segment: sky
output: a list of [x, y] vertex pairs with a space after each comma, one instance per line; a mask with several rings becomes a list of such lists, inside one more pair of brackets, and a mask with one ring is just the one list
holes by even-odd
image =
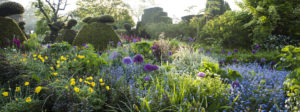
[[[150, 5], [146, 6], [146, 8], [155, 7], [161, 7], [165, 10], [164, 11], [168, 13], [169, 17], [173, 18], [173, 19], [175, 22], [180, 20], [181, 17], [186, 15], [193, 14], [197, 14], [200, 10], [205, 8], [206, 0], [153, 0], [155, 1], [155, 5]], [[140, 4], [142, 4], [140, 1], [142, 0], [122, 0], [124, 1], [130, 5], [133, 9], [138, 10]], [[68, 0], [68, 4], [69, 4], [66, 9], [66, 12], [76, 9], [76, 4], [77, 0]], [[235, 3], [235, 1], [242, 1], [240, 0], [224, 0], [227, 1], [229, 3], [232, 10], [239, 10], [239, 8]], [[30, 1], [35, 1], [33, 0], [12, 0], [10, 1], [15, 1], [20, 3], [26, 7], [30, 5]], [[184, 10], [191, 6], [195, 6], [195, 8], [188, 13]], [[137, 18], [134, 18], [135, 21], [137, 21]]]

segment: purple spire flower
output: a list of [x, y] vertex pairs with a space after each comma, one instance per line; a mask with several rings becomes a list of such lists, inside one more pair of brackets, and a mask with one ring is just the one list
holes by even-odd
[[150, 79], [150, 77], [149, 76], [145, 76], [145, 81], [149, 81]]
[[223, 49], [222, 52], [224, 54], [227, 52]]
[[202, 72], [200, 72], [199, 71], [198, 76], [203, 78], [203, 76], [204, 78], [206, 74]]
[[121, 42], [118, 42], [117, 45], [120, 46], [121, 46]]
[[238, 51], [238, 49], [234, 49], [234, 52], [237, 53]]
[[132, 59], [130, 57], [127, 57], [123, 58], [123, 63], [126, 64], [131, 64], [132, 63]]
[[110, 55], [111, 59], [113, 59], [117, 58], [118, 54], [117, 52], [113, 51], [114, 52]]
[[237, 81], [233, 81], [232, 83], [232, 87], [235, 88], [236, 87], [240, 87], [240, 83]]
[[265, 58], [261, 58], [261, 62], [263, 63], [267, 61], [266, 60]]
[[17, 48], [20, 48], [20, 40], [18, 39], [15, 40], [14, 38], [13, 42], [16, 44]]
[[254, 50], [252, 50], [252, 54], [256, 54], [256, 51]]
[[194, 42], [196, 40], [192, 38], [189, 39], [190, 42]]
[[172, 51], [169, 51], [169, 56], [172, 56]]
[[140, 54], [138, 55], [136, 55], [133, 60], [134, 62], [139, 64], [144, 62], [144, 59], [142, 55]]

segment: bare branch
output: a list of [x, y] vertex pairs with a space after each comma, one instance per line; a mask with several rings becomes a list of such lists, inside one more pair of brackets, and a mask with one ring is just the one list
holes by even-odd
[[52, 3], [48, 0], [45, 0], [53, 11], [54, 12], [57, 10], [54, 8], [54, 4], [50, 4]]
[[46, 18], [48, 23], [50, 23], [50, 19], [48, 15], [46, 14], [45, 10], [44, 10], [42, 5], [43, 5], [41, 1], [42, 0], [38, 0], [38, 7], [42, 13]]

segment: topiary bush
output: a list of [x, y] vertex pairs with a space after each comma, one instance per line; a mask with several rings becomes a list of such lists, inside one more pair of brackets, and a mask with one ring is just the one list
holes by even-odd
[[18, 25], [14, 20], [10, 18], [6, 18], [6, 16], [8, 16], [16, 14], [21, 14], [25, 11], [24, 10], [23, 6], [18, 3], [14, 2], [7, 2], [0, 5], [0, 23], [1, 27], [0, 28], [0, 47], [5, 47], [10, 46], [14, 39], [16, 39], [20, 40], [20, 44], [21, 43], [26, 40], [27, 40], [24, 34]]
[[73, 45], [81, 46], [83, 44], [89, 43], [93, 45], [97, 50], [102, 50], [106, 49], [109, 44], [112, 43], [113, 45], [117, 45], [118, 42], [120, 42], [120, 40], [118, 36], [114, 31], [112, 27], [112, 26], [102, 23], [97, 22], [93, 22], [89, 24], [85, 24], [79, 32], [77, 36], [76, 36], [74, 40]]
[[23, 14], [25, 10], [24, 11], [24, 7], [20, 4], [16, 2], [4, 2], [6, 3], [2, 3], [0, 6], [0, 17], [4, 17], [17, 14]]
[[56, 22], [55, 22], [51, 24], [48, 24], [49, 27], [51, 31], [50, 35], [46, 36], [44, 40], [44, 43], [51, 43], [55, 41], [57, 37], [60, 30], [65, 26], [64, 22], [60, 21]]
[[93, 22], [104, 23], [113, 23], [114, 22], [114, 18], [112, 16], [108, 15], [101, 15], [103, 16], [95, 17], [88, 17], [83, 20], [83, 22], [88, 23], [88, 24]]
[[72, 30], [72, 26], [73, 28], [77, 23], [78, 22], [74, 19], [72, 19], [68, 21], [67, 26], [65, 26], [65, 28], [60, 31], [59, 30], [58, 38], [57, 36], [56, 41], [62, 42], [60, 41], [65, 41], [71, 44], [72, 44], [72, 41], [73, 43], [75, 37], [77, 34], [78, 33], [74, 30]]

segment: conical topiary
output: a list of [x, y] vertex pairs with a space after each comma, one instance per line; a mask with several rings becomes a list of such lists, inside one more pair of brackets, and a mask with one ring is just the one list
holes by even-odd
[[[120, 40], [118, 36], [113, 29], [112, 26], [107, 24], [103, 23], [105, 21], [97, 21], [93, 22], [88, 23], [90, 24], [85, 24], [81, 29], [75, 39], [73, 43], [75, 45], [80, 46], [80, 45], [89, 43], [93, 45], [97, 50], [102, 50], [106, 49], [109, 44], [117, 45], [116, 44], [121, 41]], [[92, 20], [91, 17], [90, 20]]]
[[21, 43], [26, 40], [27, 40], [24, 34], [17, 23], [12, 19], [10, 18], [5, 17], [8, 16], [16, 14], [20, 14], [24, 13], [24, 9], [23, 6], [18, 3], [14, 2], [6, 2], [0, 5], [0, 47], [6, 47], [12, 43], [14, 39], [19, 40], [20, 40]]

